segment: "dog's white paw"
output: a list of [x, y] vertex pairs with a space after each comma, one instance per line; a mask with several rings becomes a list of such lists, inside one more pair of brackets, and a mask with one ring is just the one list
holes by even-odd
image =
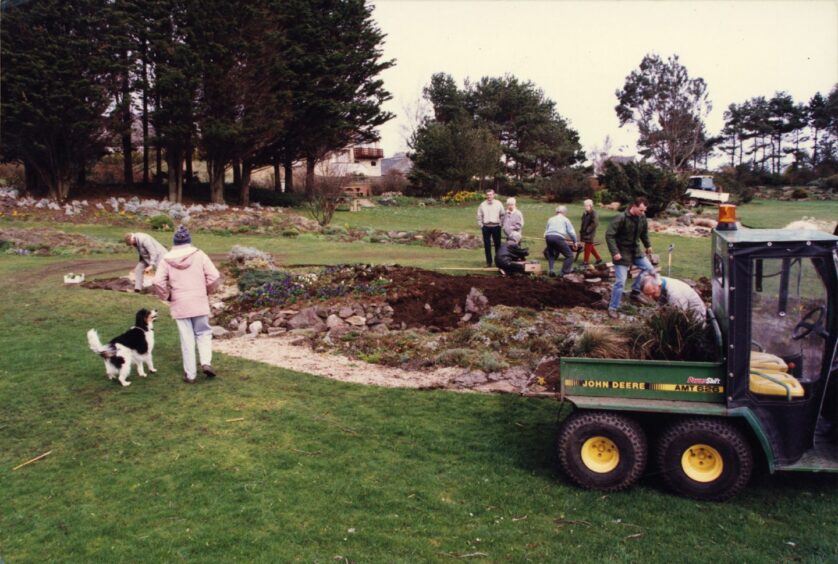
[[153, 373], [157, 373], [157, 370], [153, 368], [148, 368], [149, 372]]
[[127, 387], [131, 385], [131, 382], [126, 381], [124, 382], [120, 382], [123, 387]]
[[139, 376], [144, 378], [148, 376], [147, 375], [145, 372], [141, 373], [138, 372], [138, 374]]

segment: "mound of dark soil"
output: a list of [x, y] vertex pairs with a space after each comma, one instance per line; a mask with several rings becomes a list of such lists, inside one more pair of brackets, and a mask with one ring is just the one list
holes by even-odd
[[393, 268], [386, 275], [392, 280], [386, 300], [394, 309], [393, 319], [411, 327], [432, 326], [442, 329], [454, 328], [463, 315], [466, 299], [472, 287], [480, 290], [487, 298], [490, 306], [502, 305], [540, 310], [546, 308], [568, 308], [578, 306], [591, 306], [601, 300], [601, 296], [579, 285], [558, 279], [523, 277], [509, 277], [474, 275], [454, 276], [426, 270], [410, 268]]
[[134, 287], [133, 283], [128, 278], [101, 278], [99, 279], [89, 280], [81, 283], [80, 286], [88, 289], [109, 290], [127, 292], [133, 291]]

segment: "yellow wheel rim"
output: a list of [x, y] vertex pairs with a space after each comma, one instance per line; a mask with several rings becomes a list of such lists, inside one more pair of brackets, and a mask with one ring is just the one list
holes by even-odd
[[606, 437], [602, 436], [594, 436], [585, 441], [581, 450], [581, 458], [584, 465], [590, 470], [596, 473], [606, 473], [615, 469], [619, 463], [620, 457], [618, 448], [614, 442]]
[[723, 460], [718, 450], [706, 444], [695, 444], [686, 449], [681, 458], [682, 469], [688, 477], [698, 482], [705, 483], [713, 482], [721, 476], [724, 466]]

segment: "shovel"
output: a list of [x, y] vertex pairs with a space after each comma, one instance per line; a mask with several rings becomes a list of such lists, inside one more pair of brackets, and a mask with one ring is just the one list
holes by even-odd
[[668, 268], [667, 277], [671, 277], [672, 257], [674, 249], [674, 244], [670, 243], [668, 249]]

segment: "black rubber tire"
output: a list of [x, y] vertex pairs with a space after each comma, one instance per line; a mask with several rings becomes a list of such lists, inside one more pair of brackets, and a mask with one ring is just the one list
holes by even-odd
[[[646, 436], [640, 425], [630, 417], [610, 412], [588, 411], [576, 411], [565, 419], [559, 431], [558, 444], [558, 455], [563, 470], [574, 482], [584, 488], [610, 492], [624, 490], [636, 483], [645, 470], [648, 453]], [[617, 446], [619, 454], [619, 462], [613, 470], [603, 473], [594, 472], [586, 466], [582, 459], [582, 446], [590, 437], [603, 436], [609, 439]]]
[[[753, 468], [753, 455], [750, 443], [744, 434], [735, 426], [729, 422], [720, 419], [706, 418], [688, 418], [674, 422], [662, 435], [657, 446], [657, 463], [665, 481], [671, 489], [681, 495], [703, 501], [723, 501], [734, 497], [748, 484]], [[686, 450], [697, 444], [705, 444], [717, 450], [722, 457], [723, 469], [718, 478], [710, 482], [700, 482], [689, 477], [683, 469], [681, 459]]]

